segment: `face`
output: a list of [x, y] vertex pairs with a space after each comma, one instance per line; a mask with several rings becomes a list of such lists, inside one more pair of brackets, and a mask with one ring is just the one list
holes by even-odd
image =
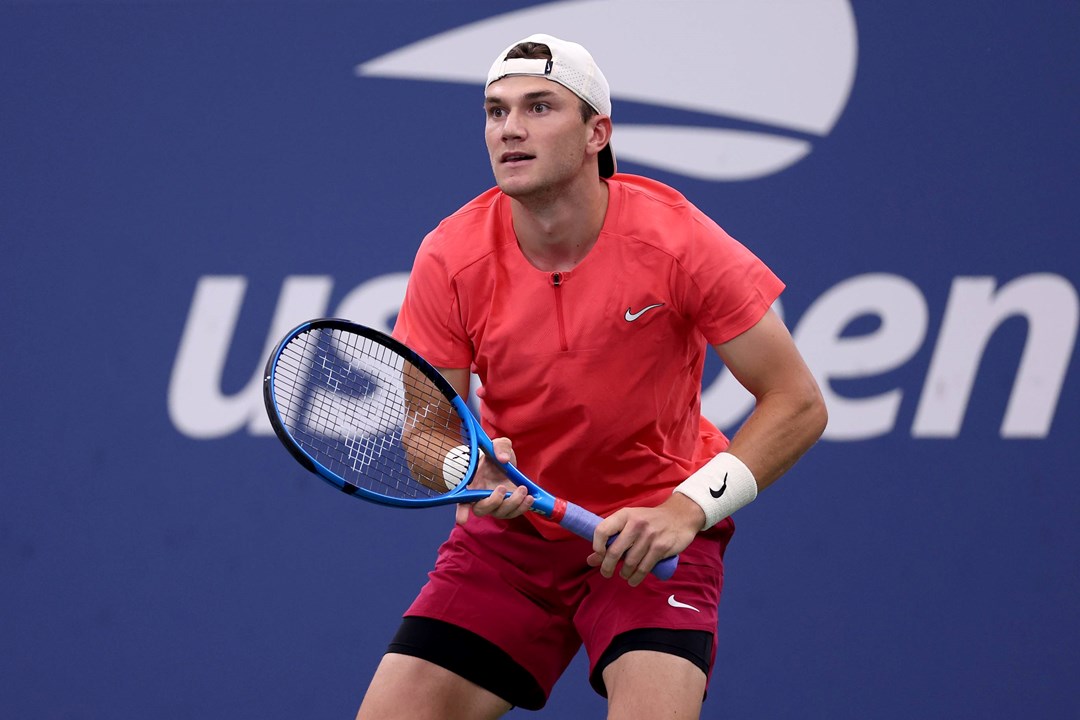
[[[485, 102], [486, 119], [485, 134], [488, 152], [496, 182], [500, 189], [512, 197], [521, 198], [553, 193], [590, 173], [596, 177], [595, 165], [586, 165], [590, 144], [596, 145], [596, 118], [583, 123], [578, 97], [560, 84], [539, 77], [511, 76], [497, 81], [488, 86]], [[591, 150], [594, 156], [599, 148]]]

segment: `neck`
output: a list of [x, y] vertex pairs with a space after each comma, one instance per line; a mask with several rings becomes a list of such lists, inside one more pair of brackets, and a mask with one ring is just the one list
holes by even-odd
[[543, 271], [569, 271], [582, 261], [595, 244], [604, 223], [608, 201], [608, 185], [597, 179], [548, 197], [511, 198], [513, 225], [519, 246], [531, 264]]

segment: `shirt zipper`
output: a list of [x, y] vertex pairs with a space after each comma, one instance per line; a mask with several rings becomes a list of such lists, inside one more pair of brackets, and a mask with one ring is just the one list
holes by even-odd
[[555, 272], [550, 275], [553, 288], [558, 331], [560, 344], [562, 351], [567, 351], [568, 347], [565, 330], [561, 293], [560, 289], [562, 284], [563, 274], [559, 272]]

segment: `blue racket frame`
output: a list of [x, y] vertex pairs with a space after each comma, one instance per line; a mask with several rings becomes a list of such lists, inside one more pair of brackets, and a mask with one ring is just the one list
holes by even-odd
[[[511, 464], [499, 462], [495, 457], [492, 441], [467, 405], [437, 369], [409, 347], [382, 332], [341, 319], [333, 318], [319, 318], [302, 323], [289, 332], [279, 343], [267, 361], [263, 384], [263, 398], [269, 419], [276, 435], [289, 452], [303, 467], [344, 493], [380, 504], [408, 508], [415, 508], [474, 502], [490, 497], [491, 490], [470, 490], [467, 486], [477, 469], [481, 450], [493, 462], [497, 463], [514, 484], [525, 486], [534, 499], [530, 510], [553, 520], [566, 529], [589, 541], [602, 518], [577, 505], [558, 498], [537, 485]], [[312, 456], [290, 430], [281, 416], [275, 390], [278, 364], [282, 354], [298, 336], [317, 330], [335, 330], [365, 337], [402, 357], [404, 361], [424, 374], [450, 402], [461, 421], [467, 427], [469, 463], [462, 479], [455, 488], [431, 497], [407, 498], [385, 495], [351, 483]], [[658, 562], [652, 572], [656, 577], [666, 580], [673, 575], [678, 563], [678, 555]]]

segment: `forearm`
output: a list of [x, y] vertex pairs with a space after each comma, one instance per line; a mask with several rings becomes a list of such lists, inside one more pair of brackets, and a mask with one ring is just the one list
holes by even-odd
[[769, 486], [794, 465], [799, 458], [816, 443], [824, 430], [827, 420], [826, 409], [818, 388], [814, 385], [794, 390], [772, 392], [760, 398], [753, 412], [735, 435], [727, 451], [741, 460], [752, 472], [759, 490]]
[[[460, 419], [444, 397], [433, 393], [428, 380], [407, 366], [403, 380], [408, 416], [403, 428], [401, 441], [411, 473], [417, 481], [435, 490], [443, 490], [454, 487], [464, 474], [468, 466], [468, 453], [455, 450], [465, 443]], [[468, 370], [441, 370], [459, 393], [468, 393]]]
[[[681, 508], [680, 514], [697, 529], [709, 528], [754, 500], [760, 490], [768, 486], [793, 465], [797, 460], [820, 436], [826, 422], [824, 406], [815, 387], [803, 394], [774, 393], [761, 399], [754, 412], [737, 434], [729, 449], [713, 458], [677, 487], [670, 503]], [[693, 502], [682, 502], [686, 497]]]
[[456, 486], [468, 468], [468, 449], [463, 449], [461, 434], [450, 434], [445, 431], [411, 429], [403, 433], [402, 444], [410, 472], [417, 481], [434, 490], [443, 491]]

